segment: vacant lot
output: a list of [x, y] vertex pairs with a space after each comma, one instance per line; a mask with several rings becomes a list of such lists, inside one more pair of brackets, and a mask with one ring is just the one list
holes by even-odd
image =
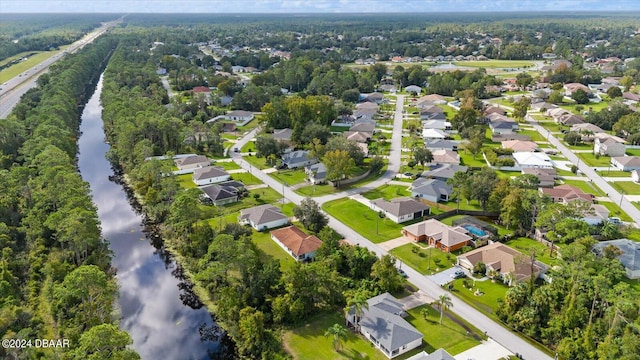
[[423, 274], [430, 274], [439, 272], [452, 267], [453, 263], [455, 260], [455, 256], [451, 255], [447, 259], [447, 254], [440, 250], [435, 248], [425, 248], [411, 244], [407, 244], [389, 251], [392, 254], [406, 264]]
[[524, 60], [490, 60], [486, 61], [466, 61], [454, 62], [454, 65], [466, 67], [471, 67], [494, 68], [520, 68], [529, 67], [533, 66], [533, 62]]

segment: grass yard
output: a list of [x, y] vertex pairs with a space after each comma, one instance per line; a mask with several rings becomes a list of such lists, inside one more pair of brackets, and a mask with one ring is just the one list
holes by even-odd
[[366, 238], [375, 243], [378, 243], [396, 238], [400, 236], [402, 227], [410, 223], [398, 224], [387, 218], [380, 219], [376, 213], [365, 205], [353, 200], [347, 198], [343, 198], [325, 203], [322, 207], [325, 211], [350, 227]]
[[222, 167], [225, 170], [234, 170], [241, 169], [241, 167], [239, 165], [232, 161], [218, 161], [213, 163], [214, 166]]
[[[59, 53], [63, 50], [69, 46], [67, 45], [61, 46], [59, 50], [47, 51], [38, 52], [36, 51], [30, 51], [22, 54], [22, 56], [26, 55], [30, 53], [37, 52], [37, 54], [32, 55], [26, 60], [13, 65], [1, 71], [0, 72], [0, 83], [4, 83], [9, 80], [17, 76], [25, 71], [30, 69], [36, 65], [55, 55]], [[13, 56], [15, 57], [21, 55], [20, 54]]]
[[245, 125], [243, 126], [238, 126], [236, 130], [240, 133], [246, 132], [251, 130], [258, 126], [262, 122], [261, 115], [256, 115], [255, 118]]
[[[382, 352], [378, 350], [367, 340], [351, 331], [348, 331], [347, 340], [343, 341], [341, 350], [337, 352], [334, 350], [331, 337], [325, 337], [324, 334], [328, 328], [337, 323], [343, 325], [345, 321], [341, 313], [318, 314], [309, 319], [304, 325], [285, 331], [283, 336], [283, 340], [285, 347], [292, 355], [294, 359], [301, 360], [350, 360], [357, 359], [380, 360], [386, 360], [387, 358]], [[416, 354], [423, 350], [419, 348], [393, 359], [403, 360]]]
[[301, 195], [306, 196], [312, 197], [317, 196], [321, 196], [338, 192], [344, 191], [355, 188], [362, 188], [367, 184], [380, 177], [386, 170], [388, 164], [385, 164], [378, 174], [373, 173], [362, 179], [354, 183], [343, 186], [338, 187], [334, 187], [328, 184], [318, 185], [311, 185], [299, 188], [295, 192]]
[[606, 156], [601, 156], [598, 158], [596, 158], [595, 154], [591, 153], [575, 153], [578, 157], [584, 161], [588, 166], [597, 167], [606, 167], [610, 166], [610, 157]]
[[531, 141], [537, 142], [538, 141], [542, 142], [547, 140], [537, 131], [535, 130], [519, 130], [517, 133], [521, 135], [526, 135], [530, 137]]
[[593, 194], [597, 196], [605, 196], [605, 194], [597, 185], [592, 183], [591, 181], [571, 180], [563, 180], [563, 183], [566, 184], [574, 186], [579, 188], [584, 192]]
[[503, 98], [497, 98], [499, 99], [492, 100], [491, 103], [492, 103], [508, 107], [509, 108], [513, 108], [514, 103], [511, 99]]
[[[277, 202], [283, 197], [274, 190], [270, 188], [262, 188], [258, 189], [250, 190], [248, 196], [237, 202], [216, 207], [224, 214], [227, 214], [237, 212], [242, 209], [248, 208], [260, 205]], [[257, 199], [254, 199], [254, 194], [258, 194], [261, 196]], [[237, 215], [235, 220], [237, 222]]]
[[[627, 222], [633, 222], [632, 218], [625, 212], [621, 210], [617, 203], [612, 202], [608, 201], [602, 201], [598, 203], [606, 207], [610, 212], [609, 216], [612, 217], [619, 217], [622, 221]], [[638, 203], [633, 203], [636, 204]]]
[[192, 179], [192, 174], [184, 174], [180, 175], [177, 175], [176, 178], [180, 187], [184, 189], [188, 189], [195, 188], [196, 186]]
[[581, 176], [583, 175], [578, 175], [573, 173], [570, 171], [565, 170], [558, 168], [556, 168], [559, 177], [568, 176]]
[[455, 260], [455, 256], [450, 255], [451, 259], [447, 259], [446, 253], [436, 248], [422, 248], [422, 246], [417, 246], [411, 243], [412, 244], [406, 244], [391, 250], [390, 253], [399, 259], [405, 264], [410, 266], [417, 271], [423, 274], [433, 274], [452, 267], [452, 264]]
[[640, 195], [640, 185], [632, 181], [618, 181], [614, 182], [609, 182], [609, 183], [612, 187], [620, 192], [621, 191], [628, 195]]
[[285, 183], [289, 185], [293, 185], [303, 183], [306, 181], [306, 175], [303, 169], [297, 169], [295, 170], [281, 170], [269, 174], [272, 178], [276, 179], [279, 183]]
[[640, 148], [636, 149], [632, 149], [628, 148], [626, 150], [626, 154], [630, 156], [640, 156]]
[[454, 61], [453, 64], [457, 66], [467, 67], [490, 68], [524, 68], [531, 67], [535, 64], [531, 61], [523, 60], [488, 60], [486, 61]]
[[254, 155], [249, 156], [245, 156], [242, 158], [253, 166], [261, 170], [264, 169], [271, 168], [272, 166], [266, 164], [266, 158], [262, 157], [258, 157]]
[[[423, 339], [424, 350], [429, 354], [439, 348], [443, 348], [453, 355], [460, 353], [480, 344], [480, 341], [474, 339], [471, 335], [467, 335], [467, 330], [459, 324], [444, 315], [442, 324], [439, 324], [440, 312], [429, 305], [423, 305], [407, 311], [408, 315], [405, 319], [415, 327], [420, 332], [425, 335]], [[446, 314], [451, 315], [466, 326], [472, 332], [484, 339], [484, 334], [479, 330], [458, 317], [449, 310]]]
[[465, 166], [472, 167], [482, 167], [487, 166], [487, 164], [481, 154], [476, 155], [475, 159], [472, 154], [468, 154], [464, 151], [462, 151], [458, 153], [460, 156], [461, 162], [460, 164]]
[[295, 264], [295, 260], [278, 245], [275, 241], [271, 239], [270, 232], [268, 231], [262, 232], [258, 232], [254, 228], [252, 237], [252, 241], [257, 247], [261, 249], [268, 258], [277, 259], [280, 263], [283, 271], [291, 267]]
[[631, 180], [631, 173], [629, 172], [615, 170], [612, 170], [608, 171], [603, 171], [599, 172], [599, 175], [603, 177], [609, 177], [624, 178], [629, 178], [630, 182]]
[[[583, 143], [582, 142], [576, 145], [570, 145], [565, 142], [564, 144], [570, 149], [573, 150], [588, 150], [592, 151], [593, 149], [593, 144]], [[562, 136], [557, 136], [562, 139], [564, 137]]]
[[239, 150], [243, 153], [251, 152], [255, 152], [256, 151], [255, 142], [253, 141], [249, 141]]
[[408, 186], [394, 185], [384, 185], [380, 187], [373, 190], [368, 191], [362, 194], [366, 198], [371, 200], [380, 198], [384, 198], [386, 200], [390, 200], [394, 198], [411, 196], [411, 192], [408, 190]]
[[594, 112], [598, 112], [604, 109], [608, 108], [609, 104], [607, 101], [602, 101], [599, 103], [591, 103], [581, 105], [583, 109], [579, 111], [575, 108], [580, 104], [574, 104], [564, 103], [558, 106], [569, 111], [575, 114], [579, 114], [583, 111], [587, 111], [590, 109]]
[[536, 259], [548, 265], [552, 266], [558, 264], [559, 260], [554, 255], [552, 258], [548, 247], [542, 243], [532, 239], [524, 237], [517, 237], [519, 238], [514, 238], [506, 242], [505, 245], [509, 246], [519, 251], [524, 254], [527, 254], [532, 249], [536, 251]]
[[239, 172], [241, 173], [237, 173], [231, 174], [231, 179], [240, 181], [244, 183], [246, 185], [258, 185], [263, 183], [258, 179], [258, 178], [251, 174], [247, 172]]
[[[468, 278], [466, 278], [467, 283], [472, 284], [476, 283], [471, 291], [463, 285], [465, 279], [457, 279], [453, 281], [453, 289], [452, 293], [466, 302], [472, 304], [474, 307], [482, 309], [483, 312], [487, 313], [494, 314], [499, 305], [497, 300], [503, 298], [509, 288], [501, 282], [497, 280], [494, 284], [491, 280], [479, 281], [474, 281]], [[475, 296], [476, 288], [485, 294], [483, 295]]]

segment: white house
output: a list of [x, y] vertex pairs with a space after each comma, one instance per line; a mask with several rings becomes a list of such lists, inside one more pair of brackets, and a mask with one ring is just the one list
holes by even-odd
[[448, 135], [443, 131], [439, 129], [428, 128], [424, 128], [422, 132], [422, 135], [425, 140], [432, 140], [443, 139], [447, 138]]
[[230, 178], [230, 174], [220, 167], [212, 166], [205, 166], [207, 167], [199, 168], [195, 169], [192, 176], [192, 179], [195, 184], [199, 186], [218, 183], [229, 180]]
[[594, 141], [594, 154], [606, 155], [613, 157], [620, 156], [624, 156], [626, 149], [625, 144], [614, 139], [610, 138], [605, 138], [604, 140], [598, 137], [596, 137]]
[[371, 209], [377, 212], [382, 211], [385, 215], [387, 217], [396, 223], [400, 223], [415, 219], [421, 218], [431, 213], [429, 207], [414, 199], [405, 197], [403, 198], [396, 198], [389, 201], [382, 198], [371, 200]]
[[282, 213], [280, 209], [270, 204], [266, 204], [246, 209], [240, 210], [239, 222], [242, 224], [246, 224], [251, 225], [255, 230], [262, 231], [278, 227], [283, 226], [289, 223], [288, 217]]
[[512, 155], [515, 161], [517, 167], [521, 169], [526, 168], [544, 168], [549, 169], [553, 168], [553, 163], [550, 157], [544, 153], [538, 152], [514, 152]]
[[398, 300], [388, 293], [385, 293], [367, 300], [368, 306], [362, 308], [360, 316], [357, 315], [353, 306], [346, 315], [347, 324], [352, 328], [358, 329], [363, 336], [368, 340], [387, 357], [391, 359], [414, 349], [421, 345], [423, 336], [419, 331], [403, 318], [406, 314], [403, 309], [403, 305], [397, 301]]
[[634, 156], [620, 156], [616, 157], [611, 157], [611, 165], [623, 171], [631, 171], [636, 170], [636, 171], [640, 170], [640, 157]]
[[284, 154], [282, 158], [282, 164], [286, 166], [289, 169], [293, 169], [307, 166], [312, 165], [318, 163], [317, 159], [310, 156], [310, 152], [305, 150], [297, 150]]
[[640, 174], [637, 170], [633, 170], [631, 173], [631, 177], [633, 181], [637, 183], [640, 182]]
[[174, 171], [174, 174], [181, 174], [192, 173], [197, 169], [209, 166], [211, 164], [211, 160], [205, 156], [201, 155], [194, 155], [190, 156], [177, 158], [173, 161], [178, 169], [178, 171]]

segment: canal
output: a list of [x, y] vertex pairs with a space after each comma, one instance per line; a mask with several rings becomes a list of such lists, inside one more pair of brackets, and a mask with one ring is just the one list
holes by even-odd
[[102, 89], [102, 75], [95, 91], [85, 107], [81, 119], [79, 146], [79, 168], [83, 179], [90, 184], [93, 201], [97, 207], [103, 236], [109, 242], [113, 255], [112, 266], [117, 269], [117, 278], [119, 286], [118, 306], [121, 314], [120, 328], [128, 332], [133, 337], [133, 348], [145, 359], [224, 359], [233, 358], [228, 339], [217, 325], [211, 315], [195, 296], [176, 263], [162, 247], [162, 241], [145, 226], [143, 217], [135, 210], [134, 201], [117, 179], [105, 155], [110, 146], [105, 143], [102, 125], [100, 97]]

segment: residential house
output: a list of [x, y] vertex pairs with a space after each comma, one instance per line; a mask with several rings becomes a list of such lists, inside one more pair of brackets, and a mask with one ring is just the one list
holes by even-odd
[[461, 227], [451, 227], [435, 219], [430, 219], [425, 221], [403, 227], [402, 231], [403, 235], [417, 242], [424, 241], [428, 243], [428, 245], [433, 246], [445, 252], [452, 252], [470, 244], [472, 239], [468, 234], [467, 230]]
[[223, 132], [234, 132], [238, 129], [237, 128], [236, 124], [223, 122], [221, 128], [219, 129]]
[[395, 93], [397, 92], [397, 88], [395, 85], [391, 84], [383, 84], [378, 87], [379, 92], [380, 91], [385, 92]]
[[640, 279], [640, 242], [633, 241], [628, 239], [616, 239], [618, 240], [602, 241], [594, 245], [593, 250], [597, 255], [606, 256], [607, 251], [611, 247], [616, 247], [619, 253], [617, 258], [625, 269], [626, 275], [629, 279]]
[[432, 106], [436, 104], [446, 104], [446, 101], [443, 96], [436, 94], [429, 94], [431, 95], [426, 95], [419, 98], [416, 103], [416, 107], [419, 109], [423, 109]]
[[447, 351], [442, 348], [436, 350], [430, 354], [428, 354], [424, 351], [421, 352], [407, 359], [408, 360], [457, 360], [452, 356], [447, 352]]
[[611, 165], [623, 171], [627, 171], [640, 170], [640, 157], [634, 156], [621, 156], [617, 157], [611, 157]]
[[532, 141], [509, 140], [503, 141], [501, 143], [502, 148], [506, 149], [510, 149], [516, 152], [535, 152], [538, 148], [538, 144]]
[[248, 224], [258, 231], [262, 231], [282, 226], [289, 223], [288, 217], [282, 213], [280, 209], [270, 204], [266, 204], [246, 209], [240, 210], [239, 222], [242, 224]]
[[559, 122], [559, 118], [564, 115], [572, 113], [567, 110], [559, 107], [558, 107], [551, 109], [547, 109], [547, 115], [548, 115], [554, 118], [554, 121]]
[[449, 164], [456, 164], [456, 165], [460, 163], [460, 157], [458, 153], [450, 150], [439, 149], [432, 151], [433, 160], [432, 163]]
[[307, 174], [309, 181], [313, 184], [321, 184], [326, 183], [327, 171], [326, 167], [322, 162], [304, 167], [305, 174]]
[[571, 185], [564, 184], [550, 188], [538, 188], [540, 195], [544, 195], [548, 196], [555, 202], [561, 203], [565, 205], [573, 201], [584, 201], [592, 203], [595, 195], [584, 193], [581, 189]]
[[342, 133], [342, 134], [345, 139], [354, 141], [358, 143], [368, 143], [371, 139], [372, 135], [373, 134], [369, 132], [357, 131], [346, 131]]
[[590, 132], [594, 134], [597, 133], [604, 133], [605, 131], [596, 125], [589, 123], [579, 123], [581, 124], [576, 124], [571, 127], [569, 131], [582, 133], [586, 132]]
[[413, 93], [420, 94], [422, 90], [422, 88], [418, 86], [415, 85], [405, 86], [404, 90], [409, 93]]
[[421, 198], [433, 202], [443, 201], [444, 202], [448, 202], [450, 197], [453, 193], [453, 188], [444, 181], [436, 179], [428, 179], [418, 178], [411, 184], [412, 197]]
[[[353, 113], [353, 118], [357, 121], [374, 121], [373, 118], [378, 112], [378, 106], [374, 103], [363, 103], [355, 105], [357, 106]], [[368, 104], [372, 106], [363, 106]]]
[[422, 135], [425, 141], [426, 140], [431, 140], [444, 139], [448, 137], [447, 133], [441, 130], [437, 129], [431, 129], [427, 128], [422, 130]]
[[480, 262], [484, 263], [486, 267], [486, 274], [495, 271], [499, 273], [503, 280], [511, 286], [515, 282], [526, 280], [532, 277], [536, 278], [542, 275], [548, 269], [545, 265], [537, 261], [532, 264], [531, 258], [510, 247], [498, 242], [489, 245], [481, 247], [463, 254], [457, 257], [457, 264], [471, 271], [473, 271], [475, 265]]
[[517, 130], [519, 127], [517, 122], [510, 120], [499, 120], [495, 121], [489, 121], [489, 127], [494, 134], [501, 134], [512, 133]]
[[175, 159], [174, 163], [181, 173], [187, 173], [195, 171], [195, 169], [206, 167], [211, 164], [211, 160], [205, 156], [201, 155], [194, 155]]
[[[421, 109], [420, 112], [420, 119], [424, 121], [425, 120], [433, 120], [446, 121], [446, 116], [444, 112], [442, 111], [430, 111], [432, 110], [428, 108], [426, 109]], [[443, 110], [441, 108], [434, 106], [437, 109]]]
[[433, 120], [428, 120], [422, 121], [422, 128], [425, 129], [437, 129], [443, 131], [448, 131], [452, 130], [452, 126], [450, 122], [443, 120], [439, 120], [431, 119]]
[[200, 186], [211, 184], [219, 183], [230, 179], [230, 174], [221, 167], [211, 166], [205, 166], [207, 167], [198, 168], [194, 169], [192, 177], [193, 182], [197, 185]]
[[487, 108], [483, 110], [483, 114], [486, 116], [490, 115], [491, 114], [497, 114], [501, 115], [506, 116], [507, 112], [506, 110], [497, 106], [488, 106]]
[[530, 136], [512, 133], [508, 134], [497, 134], [493, 133], [491, 137], [492, 142], [500, 142], [508, 140], [514, 140], [529, 141], [531, 140]]
[[288, 169], [293, 169], [315, 164], [319, 162], [317, 159], [310, 156], [310, 152], [305, 150], [297, 150], [284, 154], [282, 157], [282, 166]]
[[633, 170], [631, 173], [631, 177], [634, 182], [639, 183], [640, 181], [640, 172], [636, 171], [638, 170]]
[[609, 217], [610, 212], [604, 205], [598, 204], [592, 204], [591, 207], [584, 212], [581, 219], [585, 222], [590, 225], [600, 225], [606, 222]]
[[233, 97], [225, 95], [224, 95], [220, 97], [220, 102], [221, 106], [229, 106], [231, 103], [233, 99]]
[[242, 183], [235, 181], [227, 181], [218, 184], [214, 184], [205, 186], [200, 188], [203, 193], [204, 198], [205, 198], [214, 205], [219, 206], [236, 202], [239, 200], [239, 194], [240, 190], [244, 189], [244, 185]]
[[522, 174], [528, 174], [536, 176], [539, 180], [539, 187], [553, 187], [555, 184], [555, 180], [557, 177], [557, 171], [553, 168], [523, 168], [521, 171]]
[[429, 142], [428, 141], [425, 145], [430, 151], [440, 150], [457, 151], [458, 149], [458, 142], [449, 140], [434, 140]]
[[468, 168], [465, 166], [454, 164], [436, 164], [429, 169], [431, 170], [424, 171], [421, 175], [422, 178], [431, 178], [440, 180], [444, 182], [454, 177], [455, 173], [460, 172], [467, 172]]
[[275, 129], [272, 136], [276, 140], [284, 143], [290, 145], [291, 143], [291, 138], [293, 131], [293, 130], [289, 128], [285, 128], [283, 129]]
[[415, 219], [417, 219], [430, 214], [430, 208], [417, 200], [410, 198], [402, 197], [404, 198], [396, 198], [389, 201], [382, 198], [371, 200], [371, 209], [377, 212], [380, 211], [384, 212], [387, 217], [396, 223], [401, 223]]
[[553, 168], [553, 163], [550, 157], [546, 154], [539, 152], [514, 152], [512, 155], [515, 161], [515, 165], [521, 169], [526, 168]]
[[350, 127], [349, 131], [358, 132], [363, 132], [374, 133], [375, 131], [375, 125], [376, 127], [375, 121], [360, 121], [355, 123]]
[[305, 261], [312, 260], [315, 256], [316, 251], [321, 247], [322, 241], [314, 235], [308, 235], [295, 225], [292, 225], [287, 227], [271, 231], [271, 238], [282, 248], [297, 261]]
[[579, 89], [584, 91], [585, 93], [590, 94], [591, 90], [586, 86], [580, 83], [568, 83], [563, 86], [563, 87], [565, 91], [565, 95], [570, 97], [573, 94]]
[[615, 140], [611, 138], [609, 138], [602, 140], [597, 136], [594, 141], [594, 154], [607, 155], [605, 156], [616, 157], [623, 156], [625, 155], [626, 147], [624, 143]]
[[542, 113], [552, 109], [558, 108], [558, 106], [556, 105], [545, 102], [539, 102], [535, 103], [531, 103], [531, 109], [535, 111], [538, 111]]
[[368, 102], [374, 103], [379, 105], [379, 104], [383, 103], [384, 97], [382, 93], [376, 93], [365, 94], [361, 94], [362, 98], [363, 96], [363, 101]]
[[367, 306], [363, 307], [359, 316], [356, 313], [355, 307], [351, 307], [346, 316], [346, 320], [349, 327], [356, 329], [388, 358], [393, 358], [414, 349], [422, 344], [423, 335], [403, 318], [407, 315], [403, 309], [403, 305], [394, 297], [387, 292], [367, 300]]
[[629, 92], [624, 92], [622, 97], [625, 99], [630, 101], [634, 103], [640, 102], [640, 95], [638, 94], [633, 93]]
[[578, 124], [582, 124], [584, 123], [584, 119], [582, 116], [574, 114], [564, 114], [556, 119], [558, 123], [559, 123], [566, 126], [570, 126]]

